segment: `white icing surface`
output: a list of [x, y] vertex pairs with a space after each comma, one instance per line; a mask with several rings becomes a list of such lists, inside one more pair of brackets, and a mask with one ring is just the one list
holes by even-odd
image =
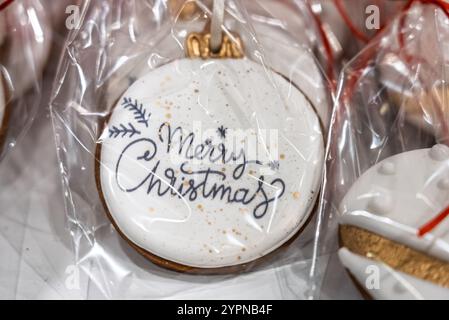
[[[350, 272], [367, 293], [371, 295], [374, 299], [397, 300], [402, 299], [406, 300], [415, 299], [438, 299], [445, 300], [449, 299], [449, 289], [439, 286], [427, 281], [422, 280], [392, 269], [386, 264], [357, 255], [345, 248], [339, 249], [339, 257], [341, 262]], [[375, 283], [378, 276], [379, 282]]]
[[[190, 266], [208, 268], [236, 265], [254, 260], [276, 249], [295, 234], [305, 223], [313, 208], [320, 185], [323, 160], [323, 139], [318, 119], [305, 96], [281, 76], [250, 60], [197, 60], [181, 59], [157, 68], [135, 82], [120, 99], [102, 136], [100, 177], [102, 189], [111, 215], [123, 233], [133, 242], [144, 249], [165, 259]], [[231, 176], [243, 161], [238, 157], [236, 163], [202, 162], [187, 161], [186, 172], [181, 172], [179, 159], [173, 156], [180, 144], [173, 141], [171, 154], [167, 153], [167, 126], [162, 127], [162, 141], [158, 135], [160, 126], [166, 121], [174, 131], [177, 126], [182, 127], [186, 136], [194, 130], [196, 144], [206, 145], [205, 140], [209, 139], [209, 145], [216, 148], [223, 143], [228, 149], [232, 144], [232, 132], [239, 129], [246, 130], [235, 142], [235, 152], [238, 156], [243, 149], [247, 161], [258, 160], [261, 164], [248, 164], [239, 180]], [[178, 180], [173, 185], [178, 192], [182, 176], [189, 180], [193, 178], [195, 186], [204, 180], [204, 174], [189, 175], [188, 171], [215, 170], [226, 175], [223, 181], [220, 174], [210, 174], [204, 187], [197, 188], [198, 197], [193, 200], [188, 183], [181, 192], [182, 196], [166, 194], [158, 196], [156, 187], [147, 193], [150, 179], [162, 178], [162, 191], [168, 188], [169, 180], [164, 173], [169, 168], [173, 169]], [[214, 183], [232, 188], [232, 195], [241, 188], [248, 189], [247, 201], [262, 187], [253, 200], [246, 203], [227, 202], [228, 193], [224, 199], [202, 196], [209, 191]], [[151, 112], [147, 127], [145, 121], [137, 122], [136, 113], [123, 106], [124, 98], [137, 99], [146, 112], [145, 117]], [[266, 198], [276, 200], [270, 202], [266, 211], [254, 209]], [[132, 131], [130, 125], [141, 133], [117, 133], [121, 124]], [[219, 128], [227, 128], [226, 137], [220, 136]], [[271, 139], [264, 129], [279, 134]], [[282, 190], [282, 184], [279, 179], [286, 185], [283, 194], [276, 197]], [[160, 160], [154, 175], [150, 172]], [[264, 176], [264, 183], [259, 183], [260, 176]], [[142, 142], [131, 143], [140, 139], [147, 139]], [[201, 134], [196, 130], [200, 124]], [[243, 197], [243, 190], [237, 193]]]
[[[449, 192], [439, 187], [449, 176], [449, 147], [442, 145], [436, 145], [429, 149], [421, 149], [398, 154], [382, 161], [365, 172], [353, 185], [341, 203], [340, 208], [342, 215], [340, 223], [355, 225], [371, 231], [398, 242], [445, 260], [449, 262], [449, 218], [445, 220], [431, 232], [421, 238], [417, 236], [418, 229], [438, 215], [445, 208], [449, 205]], [[382, 173], [386, 165], [395, 168], [391, 174], [386, 175]]]
[[[323, 79], [323, 72], [319, 67], [311, 50], [298, 44], [295, 40], [287, 34], [279, 32], [274, 32], [270, 26], [264, 24], [253, 22], [257, 38], [263, 50], [267, 65], [288, 78], [309, 98], [315, 108], [322, 122], [323, 126], [327, 129], [330, 120], [331, 108], [328, 98], [328, 88], [326, 83]], [[250, 40], [243, 38], [245, 44]]]

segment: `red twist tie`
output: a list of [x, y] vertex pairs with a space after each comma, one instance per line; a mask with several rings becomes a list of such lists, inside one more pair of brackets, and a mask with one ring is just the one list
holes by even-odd
[[4, 10], [5, 9], [11, 4], [12, 4], [14, 0], [6, 0], [1, 3], [0, 4], [0, 11]]
[[430, 221], [418, 229], [418, 236], [421, 237], [428, 233], [437, 227], [443, 220], [449, 216], [449, 206], [445, 209], [438, 215]]

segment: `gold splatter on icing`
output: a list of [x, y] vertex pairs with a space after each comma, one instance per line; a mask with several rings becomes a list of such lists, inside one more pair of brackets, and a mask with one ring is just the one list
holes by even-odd
[[198, 204], [197, 207], [200, 211], [204, 211], [204, 209], [202, 205], [200, 204]]
[[342, 245], [354, 253], [371, 259], [380, 261], [399, 271], [434, 283], [449, 288], [449, 263], [434, 257], [408, 247], [361, 228], [343, 224], [340, 228], [340, 237]]
[[300, 198], [300, 193], [298, 192], [293, 192], [292, 194], [294, 199], [296, 199], [296, 200]]
[[167, 113], [166, 116], [166, 118], [170, 119], [171, 118], [171, 114], [169, 113]]
[[285, 158], [285, 154], [281, 154], [280, 157], [281, 160], [284, 160]]

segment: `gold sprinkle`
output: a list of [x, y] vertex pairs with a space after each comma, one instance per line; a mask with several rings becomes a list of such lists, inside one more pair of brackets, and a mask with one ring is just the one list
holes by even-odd
[[300, 193], [298, 192], [293, 192], [293, 198], [295, 199], [299, 199], [300, 195]]
[[166, 118], [170, 119], [171, 118], [171, 114], [169, 112], [167, 115], [166, 113]]
[[285, 159], [285, 155], [283, 154], [281, 154], [280, 157], [281, 160], [284, 160]]

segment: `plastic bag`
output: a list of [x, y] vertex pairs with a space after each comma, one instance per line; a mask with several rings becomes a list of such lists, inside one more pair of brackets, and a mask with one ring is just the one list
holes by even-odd
[[398, 17], [345, 67], [338, 86], [338, 99], [331, 122], [330, 137], [326, 158], [326, 175], [316, 232], [315, 261], [312, 267], [312, 281], [315, 287], [314, 296], [319, 296], [321, 287], [330, 274], [346, 272], [342, 267], [324, 270], [329, 257], [337, 251], [342, 264], [363, 294], [376, 299], [444, 299], [449, 297], [448, 251], [449, 159], [449, 110], [447, 98], [448, 42], [449, 33], [448, 4], [441, 1], [410, 1]]
[[385, 27], [388, 23], [406, 4], [407, 0], [387, 1], [360, 0], [356, 1], [346, 0], [315, 0], [311, 1], [313, 11], [319, 22], [319, 26], [329, 45], [332, 55], [332, 60], [335, 64], [338, 71], [349, 60], [355, 56], [363, 47]]
[[[80, 29], [70, 33], [54, 89], [51, 109], [62, 176], [69, 229], [72, 234], [77, 265], [87, 276], [90, 288], [89, 297], [129, 297], [152, 298], [185, 295], [200, 283], [218, 284], [242, 271], [265, 271], [287, 266], [296, 268], [295, 277], [304, 282], [311, 257], [311, 228], [306, 226], [312, 215], [321, 183], [325, 128], [329, 117], [330, 97], [327, 83], [313, 52], [319, 41], [309, 31], [297, 33], [312, 18], [302, 9], [303, 3], [268, 1], [226, 1], [220, 52], [212, 52], [209, 44], [216, 39], [216, 2], [116, 1], [84, 1]], [[304, 291], [281, 281], [285, 296], [305, 297]], [[176, 270], [200, 275], [182, 274]], [[229, 58], [216, 59], [218, 54]]]
[[29, 127], [36, 113], [41, 99], [42, 75], [44, 67], [50, 52], [51, 42], [51, 26], [45, 11], [38, 0], [25, 0], [23, 1], [5, 2], [0, 12], [0, 143], [0, 158], [4, 157], [8, 150], [14, 147], [19, 139]]

